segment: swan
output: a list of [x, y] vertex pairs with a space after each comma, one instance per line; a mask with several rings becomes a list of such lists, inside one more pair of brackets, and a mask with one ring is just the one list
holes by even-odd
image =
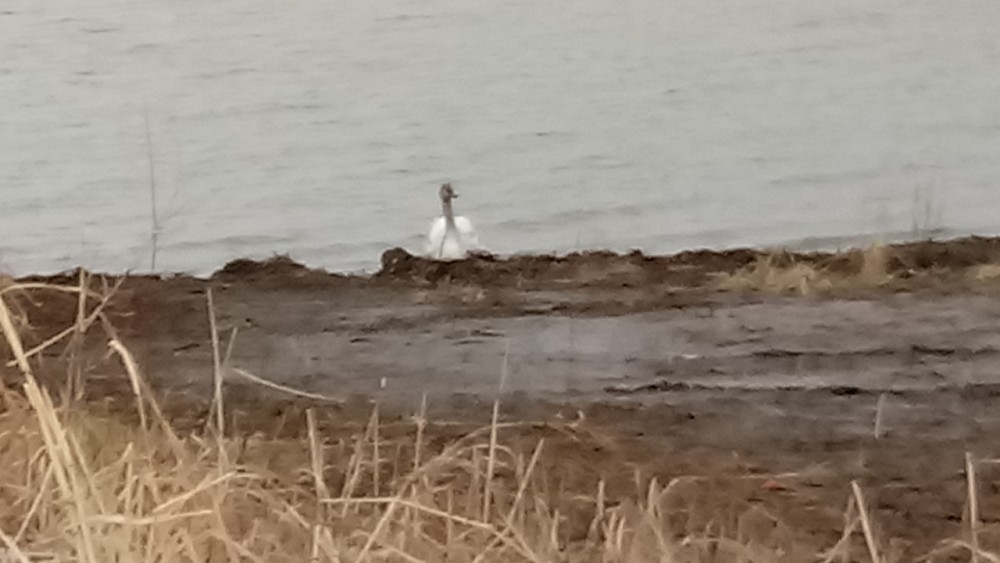
[[439, 194], [442, 204], [443, 215], [432, 222], [426, 244], [426, 252], [432, 258], [442, 260], [452, 260], [464, 258], [469, 250], [473, 250], [479, 247], [478, 236], [470, 220], [463, 216], [454, 217], [452, 205], [452, 200], [458, 197], [450, 183], [444, 183], [439, 190]]

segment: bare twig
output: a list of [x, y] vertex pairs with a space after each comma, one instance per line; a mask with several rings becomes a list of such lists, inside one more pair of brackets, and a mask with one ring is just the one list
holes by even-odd
[[160, 231], [160, 226], [157, 201], [157, 189], [155, 175], [155, 167], [152, 140], [148, 109], [146, 107], [144, 112], [147, 155], [149, 176], [149, 188], [151, 212], [151, 232], [150, 237], [151, 249], [150, 266], [151, 272], [155, 272], [158, 248], [158, 239]]
[[878, 551], [863, 494], [857, 481], [852, 481], [851, 485], [865, 538], [867, 546], [872, 563], [881, 563], [881, 558]]
[[967, 482], [970, 540], [972, 546], [971, 553], [971, 559], [972, 563], [978, 563], [979, 559], [980, 548], [978, 535], [979, 515], [976, 472], [973, 456], [970, 452], [966, 452], [965, 459]]
[[887, 396], [885, 393], [881, 393], [878, 398], [876, 408], [873, 434], [875, 439], [877, 440], [881, 438], [883, 434], [883, 414]]

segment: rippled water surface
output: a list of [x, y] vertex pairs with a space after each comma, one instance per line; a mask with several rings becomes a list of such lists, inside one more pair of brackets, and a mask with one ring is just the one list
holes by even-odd
[[901, 237], [915, 226], [945, 234], [1000, 233], [1000, 3], [995, 0], [804, 0], [631, 0], [334, 2], [306, 0], [280, 4], [261, 0], [7, 1], [0, 13], [0, 268], [26, 274], [82, 265], [107, 270], [150, 268], [150, 159], [155, 179], [160, 227], [157, 269], [204, 273], [233, 257], [284, 253], [329, 270], [374, 270], [382, 249], [399, 245], [418, 251], [430, 220], [438, 213], [437, 185], [450, 179], [459, 193], [458, 210], [473, 219], [487, 248], [502, 253], [601, 247], [658, 252], [748, 244], [835, 245], [855, 241], [857, 235]]

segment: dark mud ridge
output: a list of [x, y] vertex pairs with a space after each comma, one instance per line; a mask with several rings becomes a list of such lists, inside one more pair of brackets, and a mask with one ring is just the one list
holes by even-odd
[[[797, 253], [775, 250], [743, 248], [728, 250], [691, 250], [672, 255], [648, 255], [638, 250], [623, 254], [606, 251], [576, 252], [564, 255], [516, 255], [503, 257], [485, 253], [476, 253], [463, 260], [446, 262], [433, 260], [414, 255], [401, 248], [394, 248], [382, 253], [380, 270], [371, 277], [337, 275], [311, 269], [282, 255], [265, 261], [234, 260], [213, 274], [212, 278], [220, 280], [282, 280], [292, 283], [360, 280], [404, 282], [430, 286], [445, 281], [479, 285], [527, 288], [550, 285], [637, 286], [651, 284], [681, 287], [697, 287], [707, 285], [717, 274], [733, 274], [762, 261], [775, 268], [803, 264], [827, 273], [844, 275], [859, 274], [865, 266], [865, 249], [853, 249], [840, 252]], [[884, 268], [887, 275], [898, 278], [906, 278], [932, 271], [958, 271], [980, 265], [1000, 263], [1000, 238], [974, 236], [946, 241], [921, 241], [885, 246]]]

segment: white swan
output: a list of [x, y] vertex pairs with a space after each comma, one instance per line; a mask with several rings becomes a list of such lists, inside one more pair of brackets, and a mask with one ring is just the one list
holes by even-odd
[[442, 204], [443, 215], [432, 222], [425, 249], [427, 254], [432, 258], [443, 260], [452, 260], [464, 258], [468, 251], [477, 249], [479, 245], [478, 237], [470, 220], [463, 216], [455, 217], [452, 208], [452, 200], [458, 197], [449, 183], [445, 183], [440, 187], [439, 194]]

